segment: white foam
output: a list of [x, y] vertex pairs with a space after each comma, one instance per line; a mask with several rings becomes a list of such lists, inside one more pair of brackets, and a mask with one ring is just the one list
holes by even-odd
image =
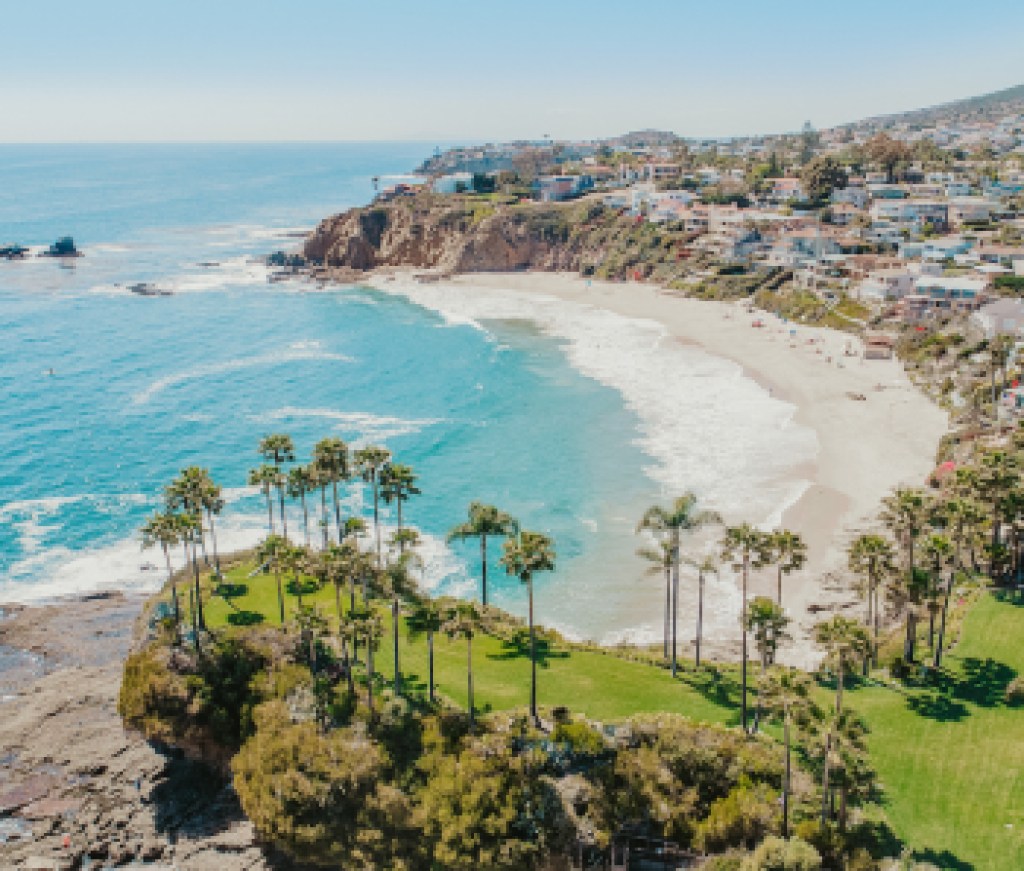
[[134, 404], [141, 405], [150, 402], [153, 398], [169, 388], [185, 382], [209, 378], [213, 376], [254, 367], [279, 365], [300, 360], [313, 360], [343, 362], [352, 362], [352, 358], [345, 355], [321, 350], [317, 342], [312, 346], [304, 342], [297, 342], [285, 350], [201, 365], [185, 371], [165, 376], [155, 381], [133, 397]]
[[406, 419], [363, 412], [342, 411], [326, 408], [302, 408], [288, 406], [250, 417], [254, 422], [266, 424], [303, 418], [313, 418], [334, 421], [336, 430], [356, 434], [354, 441], [356, 445], [373, 441], [385, 441], [389, 438], [417, 433], [426, 427], [443, 422], [439, 419]]
[[644, 471], [670, 495], [693, 489], [706, 507], [717, 509], [731, 522], [769, 523], [779, 514], [780, 506], [791, 504], [810, 483], [801, 479], [797, 470], [817, 455], [817, 438], [813, 430], [794, 423], [795, 406], [777, 399], [746, 375], [739, 365], [671, 340], [664, 326], [653, 321], [626, 317], [598, 308], [545, 295], [484, 287], [447, 284], [420, 284], [400, 281], [381, 284], [382, 291], [397, 293], [424, 307], [439, 312], [450, 325], [471, 323], [480, 329], [486, 321], [525, 320], [536, 323], [545, 333], [562, 340], [565, 353], [575, 369], [617, 390], [638, 418], [638, 444], [655, 462]]

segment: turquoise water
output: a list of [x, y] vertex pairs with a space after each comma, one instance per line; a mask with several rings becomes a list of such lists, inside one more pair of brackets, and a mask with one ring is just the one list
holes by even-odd
[[[380, 145], [0, 147], [0, 242], [47, 245], [60, 235], [72, 235], [86, 255], [68, 266], [40, 258], [0, 266], [0, 599], [30, 599], [102, 587], [151, 588], [160, 580], [159, 554], [140, 552], [136, 529], [160, 501], [161, 488], [183, 465], [202, 464], [226, 488], [229, 502], [221, 526], [222, 547], [249, 545], [264, 530], [263, 502], [243, 486], [260, 436], [280, 430], [292, 434], [301, 458], [326, 434], [357, 443], [381, 442], [416, 470], [424, 494], [411, 501], [405, 516], [428, 535], [426, 583], [438, 589], [469, 594], [477, 572], [474, 545], [446, 547], [441, 540], [473, 498], [495, 503], [556, 539], [559, 570], [540, 581], [559, 626], [586, 635], [595, 631], [591, 615], [611, 607], [592, 566], [611, 566], [634, 546], [620, 534], [660, 489], [644, 470], [652, 461], [635, 442], [637, 421], [618, 392], [572, 369], [559, 343], [520, 321], [488, 322], [486, 330], [451, 322], [402, 298], [363, 288], [343, 287], [314, 292], [298, 284], [268, 284], [259, 256], [297, 243], [297, 233], [321, 217], [370, 198], [372, 176], [408, 172], [430, 148], [423, 144]], [[494, 571], [496, 602], [520, 610], [523, 591]], [[123, 287], [142, 280], [174, 291], [169, 297], [139, 298]], [[360, 487], [347, 494], [350, 510], [368, 513]], [[609, 535], [606, 518], [617, 518], [618, 539]], [[301, 528], [297, 507], [288, 524], [293, 533]]]

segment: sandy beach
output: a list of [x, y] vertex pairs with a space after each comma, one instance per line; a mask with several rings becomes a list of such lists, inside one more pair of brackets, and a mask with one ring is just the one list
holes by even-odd
[[[543, 273], [475, 274], [423, 284], [410, 274], [375, 275], [370, 284], [389, 292], [403, 293], [428, 306], [432, 295], [506, 292], [591, 307], [632, 319], [642, 319], [660, 324], [672, 340], [698, 346], [712, 355], [734, 361], [766, 390], [795, 407], [794, 422], [814, 431], [817, 441], [817, 457], [793, 471], [810, 483], [795, 502], [782, 510], [782, 525], [800, 533], [808, 544], [809, 558], [805, 568], [785, 579], [784, 603], [793, 620], [793, 639], [782, 658], [795, 665], [812, 665], [819, 656], [807, 634], [825, 611], [860, 608], [846, 569], [846, 546], [853, 536], [876, 525], [880, 500], [898, 485], [922, 485], [932, 468], [937, 443], [948, 427], [947, 414], [914, 388], [897, 360], [864, 360], [858, 338], [833, 330], [795, 326], [759, 311], [749, 314], [745, 305], [687, 299], [647, 284], [619, 284], [585, 280], [573, 275]], [[767, 569], [753, 579], [751, 594], [775, 594], [775, 570]], [[732, 654], [735, 641], [719, 637], [718, 654]], [[761, 518], [728, 516], [726, 522], [757, 521]]]

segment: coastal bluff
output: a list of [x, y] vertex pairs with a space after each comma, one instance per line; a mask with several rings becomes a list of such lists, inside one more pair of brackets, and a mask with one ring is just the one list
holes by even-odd
[[464, 197], [444, 197], [422, 194], [353, 209], [323, 220], [304, 242], [302, 255], [315, 269], [318, 265], [330, 274], [363, 272], [378, 269], [430, 269], [442, 274], [527, 271], [572, 272], [613, 280], [638, 277], [669, 280], [674, 276], [664, 270], [677, 264], [677, 245], [686, 243], [685, 234], [653, 230], [595, 200], [582, 199], [571, 203], [538, 203]]

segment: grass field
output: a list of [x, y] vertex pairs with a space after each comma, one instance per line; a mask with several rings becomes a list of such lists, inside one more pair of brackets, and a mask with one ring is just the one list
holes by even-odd
[[869, 749], [887, 796], [886, 811], [895, 831], [919, 856], [941, 868], [982, 871], [1020, 871], [1024, 866], [1024, 710], [1006, 706], [1002, 696], [1009, 680], [1024, 670], [1024, 603], [1011, 603], [986, 593], [966, 616], [961, 642], [927, 686], [911, 689], [862, 688], [849, 693], [849, 704], [864, 716], [870, 725]]
[[[1024, 867], [1024, 712], [1007, 706], [1002, 698], [1007, 682], [1024, 670], [1024, 605], [985, 593], [967, 615], [960, 644], [946, 658], [941, 671], [914, 688], [889, 683], [879, 671], [876, 683], [849, 689], [846, 703], [865, 717], [870, 728], [869, 747], [885, 793], [885, 809], [896, 834], [911, 847], [919, 859], [952, 871], [1018, 871]], [[555, 644], [541, 647], [538, 682], [540, 706], [562, 705], [607, 723], [641, 712], [670, 711], [704, 721], [736, 725], [739, 721], [738, 667], [715, 665], [696, 672], [688, 662], [676, 681], [665, 668], [590, 649]], [[526, 707], [529, 697], [529, 648], [486, 635], [476, 636], [473, 647], [476, 710], [481, 712]], [[204, 596], [208, 624], [212, 627], [251, 622], [278, 623], [275, 578], [260, 574], [248, 577], [252, 565], [244, 563], [227, 571], [225, 588], [233, 594]], [[466, 642], [439, 636], [435, 642], [435, 671], [437, 691], [463, 707], [466, 703]], [[406, 689], [426, 695], [427, 651], [425, 639], [411, 640], [403, 623], [400, 633], [400, 658]], [[383, 609], [386, 630], [375, 665], [389, 685], [394, 676], [389, 613]], [[303, 598], [329, 617], [335, 613], [335, 590], [326, 588]], [[289, 617], [296, 610], [297, 598], [289, 592], [285, 601]]]

